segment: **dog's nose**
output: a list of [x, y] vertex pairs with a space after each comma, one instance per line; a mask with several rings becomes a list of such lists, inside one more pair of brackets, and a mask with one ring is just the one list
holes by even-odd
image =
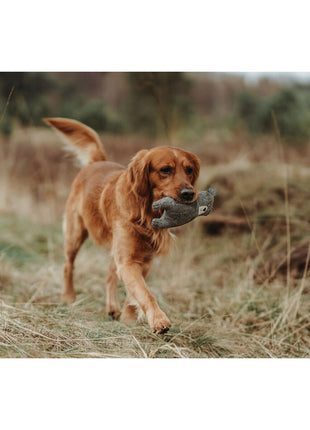
[[193, 189], [191, 188], [182, 188], [180, 192], [181, 198], [182, 200], [187, 201], [191, 201], [193, 198], [195, 193]]

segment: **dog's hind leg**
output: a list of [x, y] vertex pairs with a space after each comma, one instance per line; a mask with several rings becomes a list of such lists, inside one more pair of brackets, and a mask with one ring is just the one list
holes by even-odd
[[116, 266], [113, 257], [112, 257], [109, 268], [108, 274], [106, 278], [106, 305], [107, 313], [115, 319], [120, 316], [120, 306], [117, 294], [117, 281]]
[[131, 322], [135, 321], [138, 317], [138, 306], [137, 302], [133, 300], [131, 296], [128, 293], [124, 303], [121, 315], [121, 321], [126, 322]]
[[62, 294], [62, 299], [63, 303], [68, 304], [75, 302], [76, 295], [73, 284], [73, 279], [74, 261], [79, 250], [83, 243], [88, 237], [88, 233], [80, 216], [76, 212], [70, 211], [69, 213], [67, 212], [65, 217], [63, 229], [65, 238], [64, 243], [65, 261], [64, 266], [64, 284]]

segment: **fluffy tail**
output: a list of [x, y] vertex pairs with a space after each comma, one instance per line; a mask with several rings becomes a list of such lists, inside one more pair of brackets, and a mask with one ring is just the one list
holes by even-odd
[[57, 131], [69, 150], [73, 150], [82, 166], [85, 166], [94, 162], [106, 160], [106, 156], [101, 142], [97, 133], [89, 127], [75, 120], [63, 118], [44, 118], [43, 120]]

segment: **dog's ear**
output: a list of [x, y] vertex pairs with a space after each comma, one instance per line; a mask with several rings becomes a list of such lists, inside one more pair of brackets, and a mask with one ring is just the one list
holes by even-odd
[[135, 156], [132, 160], [128, 167], [129, 180], [132, 186], [132, 190], [136, 195], [144, 197], [150, 192], [149, 174], [150, 172], [150, 162], [147, 157], [149, 150], [140, 150]]
[[191, 153], [190, 154], [190, 160], [193, 167], [193, 172], [191, 184], [194, 186], [198, 178], [200, 170], [200, 162], [199, 158], [195, 155]]

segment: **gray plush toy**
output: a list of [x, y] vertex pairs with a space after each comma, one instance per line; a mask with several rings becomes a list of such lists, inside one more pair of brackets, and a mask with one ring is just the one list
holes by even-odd
[[192, 203], [182, 203], [177, 201], [170, 197], [165, 197], [153, 203], [152, 207], [154, 211], [163, 210], [164, 212], [160, 218], [153, 218], [152, 223], [153, 226], [159, 228], [170, 228], [184, 225], [199, 216], [207, 216], [212, 211], [214, 198], [218, 191], [212, 187], [205, 191], [203, 191], [198, 194], [198, 199]]

